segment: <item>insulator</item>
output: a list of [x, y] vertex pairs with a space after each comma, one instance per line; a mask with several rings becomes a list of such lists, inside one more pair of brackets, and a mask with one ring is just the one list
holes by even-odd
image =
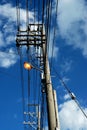
[[75, 100], [76, 99], [76, 95], [75, 97], [74, 93], [69, 94], [71, 95], [72, 100]]

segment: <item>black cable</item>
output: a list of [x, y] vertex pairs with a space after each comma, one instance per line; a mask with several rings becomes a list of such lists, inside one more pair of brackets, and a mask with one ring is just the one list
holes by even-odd
[[47, 0], [46, 3], [46, 26], [45, 24], [46, 28], [46, 53], [48, 53], [49, 48], [50, 34], [51, 25], [52, 11], [52, 1], [51, 0]]
[[[48, 15], [47, 17], [48, 13], [47, 11], [49, 10], [47, 10], [48, 6], [48, 4], [47, 0], [46, 1], [46, 17], [45, 15], [46, 19], [45, 22], [46, 20], [45, 25], [46, 30], [45, 28], [46, 32], [46, 34], [47, 34], [47, 27], [48, 29], [47, 24]], [[47, 35], [46, 35], [46, 36], [47, 36]]]
[[35, 23], [35, 0], [34, 1], [34, 25]]
[[37, 76], [38, 78], [38, 74], [37, 70], [34, 70], [35, 74], [33, 75], [36, 82], [34, 82], [34, 86], [32, 87], [36, 87], [34, 89], [34, 105], [36, 103], [36, 99], [37, 89], [37, 80], [38, 82], [37, 78], [38, 80]]
[[[38, 105], [40, 102], [40, 77], [41, 73], [40, 75], [38, 71], [37, 76], [37, 82], [38, 92], [38, 96], [37, 101], [38, 99]], [[40, 64], [40, 62], [37, 58], [38, 62], [37, 60], [38, 67]], [[37, 57], [39, 57], [39, 52], [37, 50]]]
[[[28, 40], [29, 42], [29, 37], [27, 36], [27, 59], [29, 63], [30, 59], [30, 50], [29, 44]], [[28, 71], [28, 101], [29, 103], [30, 91], [30, 71]], [[27, 29], [27, 35], [30, 35], [29, 34], [29, 30], [27, 27], [28, 31]], [[28, 25], [26, 26], [28, 27]], [[27, 2], [27, 4], [28, 4], [28, 3]]]
[[19, 4], [19, 0], [16, 0], [16, 8], [17, 20], [17, 29], [19, 32], [20, 28], [20, 9]]
[[55, 69], [53, 66], [53, 68], [57, 76], [60, 80], [64, 87], [67, 91], [68, 92], [70, 97], [71, 97], [72, 101], [73, 99], [77, 105], [87, 119], [87, 115], [86, 114], [78, 102], [76, 98], [73, 94], [65, 83], [62, 78], [59, 74]]
[[38, 0], [38, 27], [39, 29], [39, 25], [40, 15], [39, 17], [40, 13], [40, 0]]
[[[24, 92], [24, 81], [23, 72], [23, 68], [22, 64], [23, 64], [22, 60], [22, 56], [20, 51], [20, 70], [21, 78], [21, 82], [22, 94], [22, 105], [23, 113], [23, 117], [24, 121], [26, 121], [25, 114], [24, 116], [25, 109], [25, 105]], [[26, 129], [26, 126], [24, 124], [24, 129]]]
[[[28, 98], [30, 97], [30, 71], [28, 71]], [[31, 60], [29, 59], [29, 47], [27, 51], [27, 59], [28, 59], [28, 62]], [[28, 99], [28, 100], [30, 100]], [[29, 102], [29, 101], [28, 102]]]
[[[34, 84], [34, 88], [35, 86], [34, 91], [34, 101], [36, 101], [37, 94], [36, 96], [37, 92], [38, 87], [37, 89], [38, 83], [38, 74], [37, 70], [35, 70], [35, 74], [34, 77], [35, 75], [34, 80], [37, 82], [35, 83]], [[35, 56], [38, 57], [38, 54]]]
[[47, 23], [47, 44], [49, 44], [49, 37], [50, 33], [49, 35], [50, 31], [50, 24], [51, 20], [50, 22], [51, 9], [51, 0], [48, 0], [48, 4], [47, 11], [48, 9], [47, 14], [48, 14]]
[[52, 65], [53, 61], [52, 63], [54, 51], [55, 40], [56, 34], [57, 23], [57, 19], [58, 7], [58, 0], [57, 1], [56, 7], [55, 18], [54, 26], [53, 35], [55, 36], [53, 36], [52, 49], [52, 53], [50, 65], [50, 68], [52, 68]]
[[[28, 98], [27, 96], [28, 100], [28, 102], [27, 109], [29, 113], [30, 110], [29, 104], [30, 102], [30, 95], [31, 91], [30, 86], [31, 86], [30, 83], [30, 71], [28, 69], [27, 78], [27, 83], [28, 81], [27, 88], [27, 92]], [[28, 45], [27, 52], [27, 59], [29, 63], [30, 59], [29, 57], [30, 55], [30, 51], [29, 53], [30, 49]], [[28, 122], [30, 119], [30, 115], [28, 115]], [[30, 129], [30, 126], [29, 127]]]
[[44, 93], [42, 93], [42, 97], [41, 108], [41, 126], [43, 130], [44, 127]]
[[26, 29], [27, 29], [29, 21], [28, 20], [28, 0], [26, 0]]
[[44, 24], [44, 6], [45, 2], [46, 1], [42, 0], [42, 24]]
[[47, 42], [48, 40], [48, 31], [49, 19], [49, 0], [47, 0], [47, 1], [46, 5], [47, 3], [46, 9], [46, 30]]
[[[27, 75], [28, 73], [27, 78], [27, 83], [28, 81], [27, 88], [27, 95], [28, 101], [27, 110], [29, 113], [30, 109], [29, 105], [30, 101], [30, 92], [31, 94], [30, 87], [30, 71], [28, 69], [28, 71]], [[29, 44], [28, 40], [29, 42], [29, 38], [27, 35], [27, 49], [26, 54], [27, 52], [27, 61], [30, 62], [30, 49]], [[28, 24], [27, 22], [27, 34], [28, 35], [29, 35], [29, 31]], [[27, 6], [27, 20], [28, 18], [28, 5], [25, 6]], [[30, 120], [30, 115], [28, 115], [28, 120]], [[28, 0], [27, 3], [28, 4]], [[29, 125], [29, 127], [30, 127], [30, 126]]]
[[17, 30], [19, 27], [19, 22], [18, 11], [18, 0], [16, 0], [16, 9], [17, 21]]
[[[45, 19], [46, 23], [45, 25], [46, 31], [45, 30], [46, 34], [46, 40], [45, 45], [46, 43], [45, 47], [45, 51], [44, 62], [44, 65], [46, 61], [47, 51], [48, 38], [48, 31], [49, 19], [49, 0], [46, 0], [46, 21]], [[44, 28], [43, 27], [43, 29], [44, 29]]]
[[76, 99], [74, 100], [82, 112], [86, 118], [87, 118], [87, 117], [86, 113], [85, 113], [77, 100]]
[[51, 32], [50, 34], [51, 27], [52, 17], [52, 0], [50, 0], [50, 1], [49, 14], [49, 30], [48, 41], [47, 46], [47, 50], [49, 53], [49, 48], [50, 40], [50, 36]]
[[42, 99], [40, 99], [41, 93], [40, 95], [41, 91], [41, 78], [40, 80], [41, 75], [40, 77], [41, 74], [39, 74], [39, 80], [40, 82], [38, 84], [39, 89], [38, 87], [39, 91], [38, 92], [38, 104], [40, 104], [40, 100]]

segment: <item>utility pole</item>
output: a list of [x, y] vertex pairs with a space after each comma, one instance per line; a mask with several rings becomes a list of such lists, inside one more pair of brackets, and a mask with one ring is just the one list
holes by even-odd
[[46, 86], [46, 95], [47, 103], [48, 117], [49, 130], [55, 130], [56, 126], [56, 119], [55, 116], [56, 118], [55, 113], [54, 101], [53, 94], [52, 83], [51, 82], [50, 73], [49, 64], [47, 56], [46, 57], [45, 70]]
[[[41, 60], [41, 65], [39, 70], [37, 67], [37, 70], [41, 71], [41, 72], [43, 76], [42, 76], [44, 80], [43, 87], [44, 85], [45, 90], [44, 90], [46, 94], [47, 109], [48, 119], [48, 129], [51, 130], [60, 130], [59, 125], [59, 121], [57, 109], [58, 109], [57, 106], [57, 102], [54, 90], [53, 91], [52, 85], [50, 73], [50, 69], [49, 64], [47, 52], [46, 49], [47, 51], [46, 35], [44, 25], [42, 24], [29, 24], [27, 28], [28, 29], [24, 31], [20, 30], [18, 32], [16, 40], [17, 44], [15, 45], [19, 48], [23, 46], [25, 46], [30, 47], [28, 46], [37, 47], [39, 51], [40, 48], [41, 50], [41, 58], [40, 56], [36, 57], [40, 60]], [[37, 130], [41, 130], [40, 125], [40, 110], [38, 105], [38, 125]], [[25, 125], [27, 125], [27, 124], [34, 128], [35, 122], [33, 122], [27, 121], [29, 122], [24, 122]], [[29, 113], [28, 113], [29, 115], [31, 114]], [[31, 115], [32, 117], [32, 112]], [[33, 28], [35, 29], [32, 29]], [[25, 114], [26, 116], [26, 113]]]
[[[42, 43], [42, 48], [44, 63], [45, 61], [44, 66], [44, 70], [45, 84], [46, 93], [47, 105], [48, 119], [48, 126], [49, 128], [47, 129], [52, 130], [56, 130], [57, 129], [56, 120], [56, 112], [54, 100], [53, 92], [51, 79], [50, 72], [49, 63], [46, 49], [47, 47], [46, 48], [46, 43], [44, 43], [43, 45]], [[43, 35], [42, 39], [44, 40], [45, 39], [44, 34], [45, 36], [45, 29], [43, 25], [42, 30], [42, 35]]]

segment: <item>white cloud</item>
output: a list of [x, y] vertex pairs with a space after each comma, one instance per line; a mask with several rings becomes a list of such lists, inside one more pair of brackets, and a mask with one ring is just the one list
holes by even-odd
[[[14, 7], [9, 3], [10, 4], [6, 4], [0, 5], [0, 19], [1, 17], [0, 24], [0, 31], [1, 29], [0, 34], [0, 47], [7, 46], [9, 44], [13, 43], [13, 40], [15, 44], [16, 27], [17, 16], [15, 15], [17, 15], [16, 12], [16, 7]], [[25, 27], [23, 26], [27, 24], [25, 24], [26, 18], [26, 10], [22, 9], [20, 9], [20, 14], [21, 28], [22, 26]], [[29, 11], [29, 17], [30, 21], [33, 21], [34, 17], [34, 13]]]
[[11, 49], [9, 49], [8, 53], [2, 52], [0, 52], [0, 67], [8, 68], [9, 67], [15, 64], [17, 60], [17, 56], [15, 54], [14, 56], [14, 51]]
[[[9, 3], [10, 4], [6, 4], [0, 5], [0, 15], [6, 18], [9, 18], [10, 21], [16, 21], [17, 17], [16, 14], [17, 16], [16, 11], [16, 7], [11, 7], [13, 6]], [[22, 22], [26, 20], [26, 11], [24, 9], [20, 9], [20, 19]], [[33, 15], [34, 13], [29, 11], [29, 17], [32, 21], [34, 17]]]
[[[61, 130], [84, 130], [82, 129], [87, 130], [87, 120], [84, 116], [80, 109], [78, 109], [78, 107], [73, 100], [68, 100], [66, 101], [62, 104], [59, 105], [60, 112], [59, 110], [60, 124]], [[66, 95], [64, 97], [65, 101], [67, 99], [69, 99], [69, 97], [70, 96]], [[83, 109], [86, 114], [87, 112], [87, 108], [85, 108]]]
[[14, 42], [15, 40], [15, 36], [13, 34], [12, 36], [10, 35], [6, 38], [7, 44], [10, 44]]
[[62, 73], [66, 73], [71, 70], [72, 62], [72, 60], [66, 59], [68, 60], [64, 60], [63, 64], [61, 65]]
[[9, 20], [14, 21], [16, 20], [16, 8], [11, 6], [11, 4], [3, 4], [5, 5], [0, 5], [0, 15], [6, 18], [9, 18]]
[[66, 77], [64, 77], [62, 78], [65, 83], [67, 83], [70, 79]]
[[60, 34], [62, 37], [63, 38], [67, 40], [67, 44], [70, 45], [74, 45], [72, 46], [76, 49], [77, 48], [81, 49], [82, 53], [86, 58], [87, 56], [87, 30], [86, 31], [87, 23], [87, 19], [86, 21], [87, 17], [86, 13], [87, 9], [87, 5], [86, 7], [85, 2], [84, 0], [60, 0], [59, 3], [59, 8], [58, 12], [59, 10], [58, 14], [59, 12], [58, 19], [58, 23]]
[[[1, 51], [3, 46], [4, 47], [5, 51], [8, 46], [10, 49], [11, 45], [15, 46], [13, 45], [16, 44], [15, 38], [16, 34], [16, 22], [17, 20], [16, 7], [14, 7], [9, 3], [4, 4], [0, 5], [0, 29], [1, 30], [0, 33], [0, 47]], [[4, 67], [7, 68], [13, 65], [17, 62], [17, 57], [14, 55], [12, 55], [8, 53], [8, 56], [6, 53], [0, 52], [0, 67]], [[24, 26], [26, 19], [26, 10], [22, 9], [20, 9], [20, 14], [21, 12], [20, 16], [21, 26]], [[33, 21], [34, 17], [33, 13], [34, 15], [34, 13], [29, 11], [29, 15], [30, 21]], [[9, 52], [13, 50], [9, 49]]]
[[70, 99], [70, 95], [69, 94], [65, 94], [67, 95], [64, 95], [64, 100]]

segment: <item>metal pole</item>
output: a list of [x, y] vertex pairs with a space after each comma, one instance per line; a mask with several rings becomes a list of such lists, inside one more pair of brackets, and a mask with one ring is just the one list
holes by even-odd
[[[43, 51], [42, 49], [43, 53], [44, 65], [44, 74], [46, 82], [46, 92], [47, 106], [48, 120], [48, 129], [51, 130], [55, 130], [56, 128], [56, 122], [55, 109], [54, 105], [53, 92], [51, 80], [50, 73], [50, 71], [48, 59], [46, 51], [46, 44], [45, 42], [42, 46]], [[42, 33], [44, 35], [45, 35], [45, 31], [43, 26]], [[43, 39], [46, 37], [41, 38]]]

